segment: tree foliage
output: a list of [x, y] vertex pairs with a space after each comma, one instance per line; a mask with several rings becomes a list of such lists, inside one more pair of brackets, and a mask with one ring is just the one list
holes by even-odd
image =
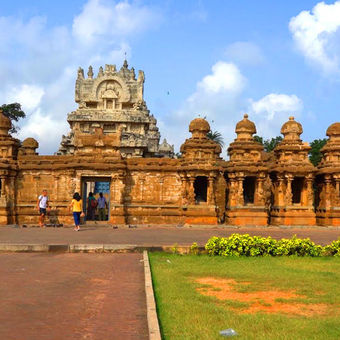
[[207, 137], [211, 140], [215, 142], [221, 146], [223, 148], [225, 144], [224, 143], [223, 137], [222, 134], [217, 131], [211, 131], [211, 130], [207, 133]]
[[254, 138], [254, 140], [258, 142], [264, 146], [264, 150], [267, 152], [269, 152], [273, 151], [276, 146], [283, 140], [283, 138], [282, 136], [278, 136], [273, 138], [264, 140], [263, 137], [262, 137], [255, 135]]
[[317, 166], [321, 160], [322, 156], [321, 150], [324, 145], [326, 144], [327, 140], [326, 138], [322, 139], [316, 139], [311, 142], [310, 145], [312, 149], [309, 152], [309, 158], [311, 162], [314, 166]]
[[3, 104], [1, 107], [2, 110], [4, 115], [8, 117], [11, 121], [12, 122], [12, 126], [9, 132], [12, 133], [17, 133], [20, 128], [16, 125], [13, 124], [13, 122], [18, 122], [20, 118], [25, 118], [26, 116], [25, 112], [21, 109], [21, 104], [17, 103], [13, 103], [9, 104]]

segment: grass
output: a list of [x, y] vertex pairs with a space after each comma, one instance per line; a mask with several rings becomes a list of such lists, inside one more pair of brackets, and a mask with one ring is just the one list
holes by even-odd
[[[188, 255], [182, 255], [159, 253], [149, 253], [158, 312], [163, 339], [175, 340], [204, 339], [224, 339], [218, 334], [221, 329], [234, 328], [239, 334], [238, 339], [340, 339], [340, 258], [267, 257], [261, 258], [229, 258]], [[248, 307], [248, 303], [231, 300], [218, 300], [214, 297], [202, 295], [195, 289], [199, 288], [210, 289], [207, 285], [196, 283], [195, 278], [211, 277], [234, 279], [238, 282], [250, 282], [250, 284], [237, 289], [238, 292], [253, 292], [257, 290], [295, 290], [297, 294], [306, 295], [292, 300], [277, 299], [282, 302], [289, 303], [328, 304], [327, 314], [310, 317], [280, 313], [272, 314], [265, 313], [243, 314], [239, 312]]]

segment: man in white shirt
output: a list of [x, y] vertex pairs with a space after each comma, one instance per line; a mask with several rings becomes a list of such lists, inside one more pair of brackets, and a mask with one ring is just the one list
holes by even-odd
[[37, 210], [38, 210], [40, 215], [39, 218], [39, 223], [40, 227], [45, 227], [44, 222], [47, 211], [48, 206], [49, 208], [48, 201], [47, 190], [43, 190], [41, 195], [38, 197], [37, 204]]

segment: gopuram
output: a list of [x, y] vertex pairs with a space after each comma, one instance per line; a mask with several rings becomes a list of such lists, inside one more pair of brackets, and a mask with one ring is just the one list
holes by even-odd
[[[198, 118], [192, 120], [189, 126], [191, 137], [185, 140], [180, 149], [181, 157], [174, 158], [174, 147], [165, 140], [160, 144], [160, 135], [155, 117], [151, 115], [144, 100], [144, 73], [139, 70], [137, 78], [133, 68], [129, 68], [126, 60], [118, 72], [115, 65], [107, 65], [94, 76], [93, 68], [89, 67], [86, 78], [83, 70], [79, 68], [75, 89], [75, 100], [79, 107], [67, 117], [71, 131], [62, 138], [59, 150], [51, 156], [37, 154], [38, 142], [31, 137], [21, 141], [10, 136], [11, 121], [0, 112], [0, 224], [37, 224], [38, 214], [36, 207], [37, 198], [43, 189], [47, 190], [52, 208], [48, 217], [55, 223], [72, 224], [72, 218], [68, 207], [74, 192], [79, 192], [85, 202], [90, 190], [97, 197], [101, 191], [108, 200], [107, 224], [188, 224], [275, 225], [303, 225], [340, 226], [340, 122], [334, 123], [327, 130], [328, 141], [321, 151], [324, 158], [316, 168], [308, 159], [309, 145], [301, 140], [302, 126], [292, 116], [282, 127], [283, 139], [271, 153], [265, 152], [262, 145], [255, 141], [256, 125], [245, 116], [236, 126], [236, 138], [228, 148], [229, 160], [221, 159], [221, 146], [207, 137], [210, 127], [206, 119]], [[88, 209], [84, 203], [84, 212]]]

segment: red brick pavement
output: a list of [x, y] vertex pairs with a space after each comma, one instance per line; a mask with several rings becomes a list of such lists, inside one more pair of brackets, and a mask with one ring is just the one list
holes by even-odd
[[46, 339], [50, 340], [73, 339], [106, 339], [136, 339], [140, 340], [148, 338], [144, 284], [142, 256], [138, 254], [0, 254], [0, 340], [35, 340]]
[[121, 227], [117, 229], [112, 229], [112, 227], [90, 227], [86, 226], [79, 232], [73, 231], [73, 228], [56, 228], [50, 227], [42, 229], [38, 228], [26, 228], [0, 227], [0, 243], [8, 243], [23, 244], [27, 243], [50, 244], [75, 244], [79, 243], [100, 244], [127, 244], [153, 246], [162, 245], [172, 245], [176, 243], [179, 245], [191, 245], [194, 241], [203, 246], [211, 236], [228, 236], [233, 233], [248, 233], [252, 235], [256, 235], [271, 236], [275, 238], [290, 237], [295, 234], [301, 238], [309, 237], [317, 243], [324, 245], [340, 237], [340, 228], [292, 228], [286, 229], [274, 227], [256, 228], [245, 227], [239, 228], [217, 227], [209, 227], [205, 228], [199, 227], [159, 227], [155, 226], [149, 227], [141, 227], [130, 229], [126, 227]]

